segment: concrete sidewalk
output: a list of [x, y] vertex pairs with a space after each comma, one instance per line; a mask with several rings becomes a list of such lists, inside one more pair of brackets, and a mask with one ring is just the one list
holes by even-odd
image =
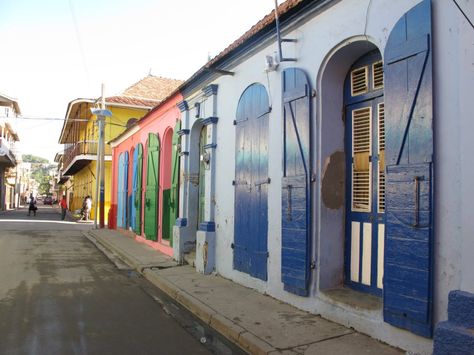
[[311, 314], [216, 275], [204, 275], [197, 273], [192, 266], [180, 266], [170, 258], [122, 233], [106, 229], [89, 231], [89, 236], [91, 240], [100, 244], [143, 275], [147, 279], [220, 333], [249, 353], [254, 354], [361, 354], [388, 355], [403, 354], [403, 352], [343, 326], [326, 320], [316, 315]]

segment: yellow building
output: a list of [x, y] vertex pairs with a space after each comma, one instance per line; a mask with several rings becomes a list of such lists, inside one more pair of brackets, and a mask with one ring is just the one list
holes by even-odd
[[[93, 201], [91, 215], [91, 219], [94, 219], [97, 204], [96, 187], [97, 154], [98, 142], [98, 130], [97, 117], [91, 114], [91, 109], [100, 107], [100, 98], [96, 99], [79, 98], [70, 102], [68, 105], [65, 120], [59, 140], [59, 144], [64, 144], [64, 153], [62, 157], [63, 168], [60, 176], [70, 176], [67, 185], [67, 195], [69, 210], [74, 211], [80, 209], [86, 196], [91, 196]], [[106, 109], [112, 112], [112, 117], [106, 117], [105, 130], [105, 142], [109, 141], [121, 134], [126, 128], [141, 118], [171, 93], [182, 81], [163, 78], [150, 75], [126, 89], [121, 95], [105, 98]], [[106, 223], [111, 200], [112, 164], [111, 147], [105, 143], [105, 218]]]

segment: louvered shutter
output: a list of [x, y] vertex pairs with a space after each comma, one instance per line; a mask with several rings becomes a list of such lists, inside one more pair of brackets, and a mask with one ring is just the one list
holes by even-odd
[[425, 0], [406, 13], [398, 22], [390, 34], [385, 51], [385, 95], [386, 171], [386, 224], [384, 294], [384, 320], [393, 325], [410, 330], [417, 334], [428, 337], [432, 335], [433, 215], [433, 175], [432, 88], [431, 5], [429, 0]]
[[309, 183], [310, 179], [310, 86], [303, 70], [295, 68], [283, 70], [283, 100], [284, 112], [283, 119], [284, 135], [283, 139], [284, 147], [282, 189], [282, 280], [285, 290], [302, 296], [308, 296], [310, 276], [310, 253], [311, 249], [310, 240], [310, 216], [311, 212]]
[[352, 158], [353, 162], [352, 167], [352, 211], [357, 212], [371, 212], [371, 166], [369, 159], [372, 149], [371, 143], [372, 131], [372, 111], [371, 107], [366, 107], [352, 110]]
[[159, 176], [160, 146], [158, 138], [155, 134], [151, 133], [149, 135], [147, 147], [147, 161], [146, 184], [145, 198], [144, 217], [144, 232], [147, 239], [157, 241], [157, 218], [158, 206]]

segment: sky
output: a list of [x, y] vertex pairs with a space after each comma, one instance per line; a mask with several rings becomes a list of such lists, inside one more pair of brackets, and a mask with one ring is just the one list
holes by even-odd
[[77, 98], [98, 98], [101, 93], [101, 83], [105, 84], [105, 96], [114, 96], [149, 74], [170, 78], [186, 80], [204, 64], [209, 56], [213, 57], [239, 37], [274, 8], [275, 0], [48, 0], [0, 0], [0, 35], [2, 46], [0, 61], [0, 93], [18, 99], [23, 119], [18, 119], [16, 127], [20, 137], [19, 148], [21, 153], [38, 155], [52, 161], [56, 153], [62, 151], [62, 147], [58, 142], [63, 121], [41, 120], [26, 118], [49, 118], [64, 119], [68, 103]]

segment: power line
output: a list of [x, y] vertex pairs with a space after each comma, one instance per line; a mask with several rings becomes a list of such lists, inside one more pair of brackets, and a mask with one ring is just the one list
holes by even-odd
[[[70, 122], [93, 122], [95, 125], [97, 121], [98, 120], [86, 119], [87, 118], [81, 119], [82, 118], [74, 119], [57, 118], [53, 117], [31, 117], [20, 116], [15, 119], [34, 120], [57, 121], [66, 121], [66, 120]], [[128, 125], [111, 122], [106, 122], [106, 124], [109, 124], [117, 126], [126, 128], [127, 126]], [[118, 117], [114, 116], [111, 117], [114, 118], [118, 119]]]

